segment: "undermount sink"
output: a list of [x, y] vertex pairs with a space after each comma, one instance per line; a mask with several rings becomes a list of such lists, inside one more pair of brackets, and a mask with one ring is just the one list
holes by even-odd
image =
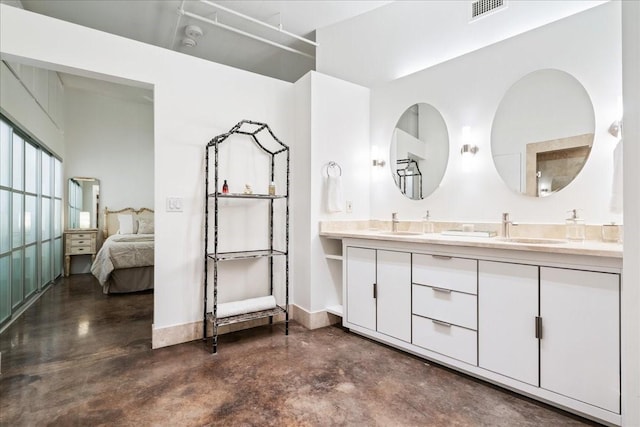
[[422, 235], [423, 233], [422, 232], [406, 231], [383, 231], [379, 233], [385, 235], [390, 235], [409, 236]]
[[515, 243], [530, 244], [558, 244], [567, 243], [567, 240], [560, 239], [544, 238], [533, 238], [517, 237], [513, 237], [505, 238], [501, 237], [501, 238], [496, 239], [503, 242]]

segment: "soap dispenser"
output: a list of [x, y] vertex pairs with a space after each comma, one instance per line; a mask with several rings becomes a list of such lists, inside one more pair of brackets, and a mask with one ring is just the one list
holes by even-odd
[[578, 217], [578, 209], [574, 209], [569, 211], [570, 217], [566, 219], [566, 239], [574, 241], [584, 241], [585, 237], [585, 225], [584, 220]]
[[430, 212], [426, 210], [426, 214], [423, 220], [423, 233], [427, 234], [430, 233], [434, 233], [434, 225], [432, 221], [431, 223], [430, 216]]

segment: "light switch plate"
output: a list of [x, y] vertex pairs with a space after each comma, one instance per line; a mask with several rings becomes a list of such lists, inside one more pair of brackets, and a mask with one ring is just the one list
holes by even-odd
[[166, 211], [169, 212], [182, 212], [183, 210], [183, 199], [178, 197], [168, 197], [166, 200]]

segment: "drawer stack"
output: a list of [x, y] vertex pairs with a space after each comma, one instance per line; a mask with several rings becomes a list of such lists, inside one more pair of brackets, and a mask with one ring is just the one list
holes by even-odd
[[96, 254], [96, 233], [66, 233], [65, 252], [66, 255]]
[[475, 365], [477, 364], [477, 260], [434, 255], [413, 254], [412, 273], [412, 344]]

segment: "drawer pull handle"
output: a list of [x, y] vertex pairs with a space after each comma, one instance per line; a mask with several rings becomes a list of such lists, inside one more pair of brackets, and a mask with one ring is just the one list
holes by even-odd
[[377, 283], [374, 283], [373, 286], [373, 298], [376, 299], [377, 299]]
[[81, 240], [76, 242], [79, 244], [81, 244], [85, 243], [84, 240]]
[[450, 327], [452, 326], [452, 324], [445, 322], [433, 319], [431, 319], [433, 323], [441, 326]]
[[445, 260], [451, 260], [452, 258], [451, 256], [437, 255], [432, 255], [433, 258]]
[[442, 288], [436, 287], [432, 287], [432, 290], [436, 292], [451, 294], [449, 293], [453, 292], [449, 289]]

